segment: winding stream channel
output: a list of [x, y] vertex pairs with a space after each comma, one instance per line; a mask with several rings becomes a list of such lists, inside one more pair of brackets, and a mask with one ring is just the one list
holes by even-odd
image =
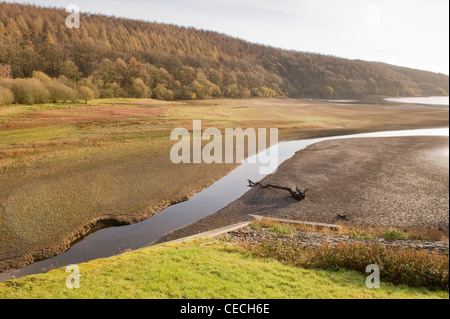
[[[260, 174], [259, 165], [250, 163], [248, 158], [243, 164], [205, 190], [200, 192], [187, 201], [171, 206], [143, 222], [127, 226], [111, 227], [99, 230], [87, 236], [73, 245], [68, 251], [52, 258], [34, 263], [22, 269], [0, 273], [0, 282], [15, 278], [43, 272], [73, 264], [83, 263], [95, 259], [109, 257], [122, 253], [128, 250], [133, 250], [152, 245], [165, 235], [177, 229], [181, 228], [199, 220], [219, 210], [239, 198], [249, 190], [247, 180], [260, 181], [267, 175]], [[279, 156], [279, 165], [296, 154], [295, 153], [313, 144], [330, 140], [357, 138], [416, 136], [449, 136], [449, 128], [441, 129], [428, 129], [380, 132], [342, 136], [338, 136], [294, 141], [282, 142], [277, 145]]]

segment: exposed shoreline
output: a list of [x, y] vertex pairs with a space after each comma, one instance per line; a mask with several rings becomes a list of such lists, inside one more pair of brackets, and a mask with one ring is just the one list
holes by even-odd
[[[402, 137], [400, 138], [387, 138], [365, 139], [363, 143], [358, 139], [329, 141], [316, 144], [301, 151], [280, 166], [276, 174], [266, 177], [262, 182], [292, 187], [309, 188], [307, 200], [299, 202], [289, 196], [286, 192], [253, 188], [243, 196], [223, 209], [197, 222], [171, 233], [158, 242], [162, 242], [199, 233], [242, 221], [250, 213], [272, 217], [331, 223], [339, 221], [337, 214], [344, 215], [350, 220], [344, 224], [368, 227], [397, 227], [401, 229], [440, 229], [448, 232], [448, 157], [433, 155], [426, 159], [426, 154], [434, 149], [448, 148], [448, 137]], [[419, 170], [422, 164], [427, 166], [423, 171]], [[379, 162], [380, 156], [385, 157]], [[420, 162], [427, 159], [427, 163]]]
[[357, 238], [353, 238], [347, 235], [336, 233], [324, 233], [312, 231], [295, 231], [291, 234], [286, 236], [278, 235], [262, 227], [256, 228], [249, 226], [244, 228], [234, 231], [222, 236], [223, 239], [231, 241], [238, 244], [244, 242], [250, 245], [262, 243], [271, 243], [294, 242], [299, 245], [314, 248], [319, 247], [325, 243], [332, 246], [340, 244], [361, 244], [366, 245], [374, 244], [386, 247], [394, 247], [402, 249], [411, 249], [439, 254], [448, 254], [449, 250], [449, 244], [441, 242], [421, 240], [399, 239], [386, 239], [378, 237], [373, 237], [365, 239]]
[[[232, 167], [222, 175], [212, 177], [209, 183], [197, 189], [191, 189], [189, 193], [183, 194], [177, 194], [180, 199], [170, 202], [160, 203], [149, 209], [146, 209], [147, 213], [136, 216], [119, 216], [103, 217], [97, 218], [86, 225], [78, 227], [77, 231], [70, 233], [60, 242], [36, 251], [32, 253], [0, 261], [0, 272], [12, 270], [20, 269], [39, 261], [54, 257], [69, 250], [72, 245], [82, 239], [87, 235], [98, 229], [107, 227], [134, 224], [146, 220], [166, 208], [177, 203], [187, 200], [197, 193], [208, 187], [221, 178], [227, 175], [234, 167]], [[309, 139], [330, 136], [335, 136], [391, 130], [403, 130], [429, 128], [429, 123], [421, 123], [413, 125], [408, 124], [396, 125], [386, 125], [377, 128], [353, 129], [333, 129], [321, 130], [310, 132], [302, 132], [301, 136], [287, 136], [279, 142], [296, 139]], [[172, 238], [173, 235], [181, 237], [177, 235], [181, 230], [183, 234], [185, 229], [190, 229], [193, 225], [188, 226], [165, 237], [160, 241], [164, 241], [166, 238]]]

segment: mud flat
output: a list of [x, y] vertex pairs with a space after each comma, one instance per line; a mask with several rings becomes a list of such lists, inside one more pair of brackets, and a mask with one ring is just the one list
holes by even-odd
[[[440, 127], [448, 127], [448, 107], [437, 108], [357, 104], [338, 105], [310, 100], [275, 99], [192, 101], [164, 102], [152, 100], [94, 100], [88, 105], [74, 105], [69, 108], [48, 105], [32, 108], [22, 104], [0, 109], [0, 271], [22, 268], [28, 265], [63, 253], [90, 234], [103, 227], [134, 224], [148, 219], [171, 205], [185, 201], [231, 172], [237, 165], [231, 164], [174, 165], [169, 159], [170, 150], [169, 135], [174, 127], [191, 128], [194, 119], [201, 119], [206, 127], [216, 127], [222, 130], [229, 127], [280, 128], [280, 140], [285, 141], [372, 132]], [[195, 209], [184, 213], [195, 215]]]
[[308, 189], [306, 200], [300, 202], [290, 196], [288, 192], [272, 189], [253, 188], [243, 196], [220, 211], [184, 228], [169, 234], [162, 241], [178, 238], [221, 227], [244, 220], [250, 214], [317, 222], [333, 223], [338, 222], [348, 225], [370, 227], [435, 230], [449, 233], [449, 170], [448, 159], [449, 137], [421, 137], [402, 137], [336, 140], [328, 141], [309, 146], [281, 165], [276, 173], [265, 178], [262, 182], [296, 188]]

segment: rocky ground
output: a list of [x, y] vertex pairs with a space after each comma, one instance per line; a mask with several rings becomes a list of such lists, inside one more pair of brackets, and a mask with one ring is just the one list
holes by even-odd
[[228, 233], [221, 238], [235, 242], [246, 242], [249, 244], [254, 244], [263, 242], [267, 242], [271, 243], [287, 241], [294, 241], [299, 244], [311, 247], [316, 247], [321, 245], [325, 242], [329, 244], [334, 245], [341, 243], [349, 244], [354, 243], [360, 243], [364, 244], [371, 243], [377, 243], [385, 246], [403, 248], [407, 248], [419, 250], [424, 250], [444, 254], [449, 252], [449, 244], [443, 242], [419, 240], [388, 240], [383, 238], [363, 239], [356, 239], [348, 237], [350, 236], [328, 233], [297, 231], [290, 235], [282, 236], [267, 229], [261, 228], [256, 229], [252, 227], [248, 227]]

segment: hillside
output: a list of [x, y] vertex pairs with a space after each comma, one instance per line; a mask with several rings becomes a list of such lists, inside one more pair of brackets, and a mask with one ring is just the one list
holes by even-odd
[[[27, 5], [12, 4], [1, 2], [0, 7], [0, 78], [30, 78], [34, 71], [41, 71], [68, 87], [75, 89], [81, 86], [90, 88], [95, 97], [105, 98], [122, 97], [152, 97], [165, 100], [178, 99], [200, 99], [214, 97], [227, 97], [236, 98], [281, 96], [296, 97], [349, 97], [367, 95], [405, 96], [422, 95], [447, 95], [449, 91], [449, 77], [445, 75], [370, 62], [348, 60], [332, 56], [283, 50], [250, 43], [218, 33], [190, 28], [111, 17], [101, 15], [81, 14], [81, 29], [69, 29], [64, 25], [68, 13], [63, 9], [53, 9]], [[0, 85], [11, 89], [12, 85], [4, 80]]]

